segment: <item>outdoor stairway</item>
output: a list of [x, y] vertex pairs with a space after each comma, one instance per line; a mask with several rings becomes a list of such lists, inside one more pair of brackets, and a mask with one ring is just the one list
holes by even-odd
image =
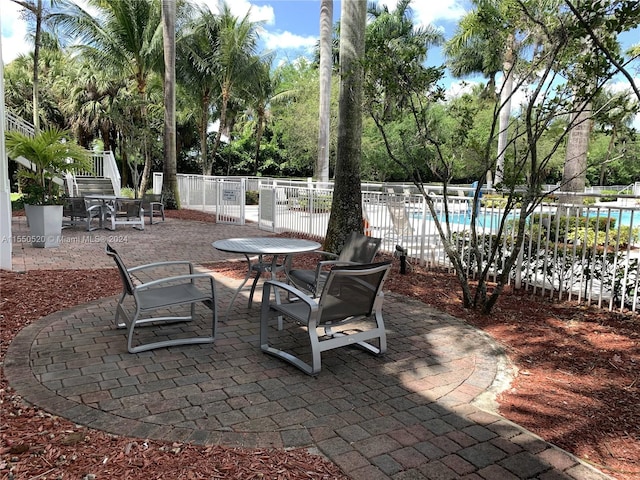
[[[98, 194], [119, 194], [120, 175], [112, 152], [108, 151], [102, 152], [90, 152], [94, 167], [94, 171], [99, 173], [93, 176], [89, 174], [74, 176], [72, 180], [68, 179], [66, 181], [58, 176], [54, 177], [54, 182], [61, 186], [65, 185], [67, 193], [73, 195], [78, 192]], [[35, 135], [35, 127], [11, 111], [7, 110], [4, 128], [6, 132], [13, 131], [17, 131], [32, 137]], [[34, 169], [30, 160], [20, 157], [11, 159], [29, 169]], [[70, 180], [74, 185], [69, 187]], [[74, 190], [72, 193], [68, 190]]]
[[76, 176], [74, 180], [74, 188], [78, 194], [85, 195], [95, 194], [100, 195], [114, 195], [114, 190], [112, 182], [110, 178], [100, 177], [80, 176]]

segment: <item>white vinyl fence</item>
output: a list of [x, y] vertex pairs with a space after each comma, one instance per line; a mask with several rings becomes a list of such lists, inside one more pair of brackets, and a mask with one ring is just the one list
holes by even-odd
[[[638, 293], [640, 254], [640, 197], [624, 195], [614, 202], [597, 202], [590, 206], [565, 206], [554, 203], [543, 204], [527, 221], [525, 241], [518, 262], [510, 273], [510, 281], [543, 296], [588, 302], [610, 310], [640, 310]], [[182, 207], [212, 211], [223, 222], [243, 224], [247, 218], [257, 223], [258, 228], [274, 232], [293, 232], [323, 239], [327, 229], [333, 192], [332, 184], [318, 185], [312, 182], [263, 178], [207, 177], [192, 175], [178, 175]], [[382, 239], [382, 252], [394, 254], [399, 246], [406, 251], [409, 262], [432, 268], [451, 268], [433, 217], [423, 196], [415, 193], [411, 185], [395, 185], [367, 184], [363, 186], [362, 201], [365, 233]], [[472, 193], [469, 187], [455, 187], [445, 203], [440, 187], [434, 185], [429, 193], [445, 235], [452, 239], [463, 258], [469, 274], [474, 275], [477, 263], [470, 247]], [[489, 251], [496, 246], [498, 255], [489, 269], [494, 277], [502, 270], [504, 260], [512, 247], [519, 211], [507, 212], [502, 208], [484, 203], [477, 207], [476, 229], [482, 254], [481, 264], [485, 266]], [[246, 191], [259, 192], [259, 206], [244, 206]], [[506, 231], [498, 241], [497, 232], [504, 217]], [[450, 222], [444, 222], [446, 211]]]

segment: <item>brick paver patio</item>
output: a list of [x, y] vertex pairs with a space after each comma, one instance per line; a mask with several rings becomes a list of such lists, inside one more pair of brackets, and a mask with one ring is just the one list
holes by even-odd
[[[167, 348], [133, 355], [127, 353], [125, 334], [112, 325], [117, 297], [109, 297], [47, 316], [22, 330], [8, 349], [4, 369], [11, 386], [29, 402], [73, 422], [113, 433], [162, 440], [249, 447], [315, 447], [354, 479], [604, 479], [608, 477], [493, 412], [493, 396], [507, 385], [510, 374], [507, 358], [497, 344], [483, 332], [412, 299], [393, 294], [385, 296], [384, 313], [388, 334], [388, 353], [379, 359], [353, 347], [323, 353], [323, 371], [313, 379], [284, 362], [262, 354], [258, 346], [259, 302], [248, 310], [245, 297], [239, 297], [226, 322], [222, 315], [239, 281], [218, 275], [213, 268], [212, 273], [216, 279], [220, 317], [215, 344]], [[117, 248], [129, 266], [156, 261], [187, 259], [201, 265], [235, 257], [213, 250], [210, 243], [220, 238], [269, 235], [253, 226], [233, 226], [169, 219], [164, 223], [147, 225], [144, 232], [125, 227], [114, 232], [66, 229], [60, 248], [36, 250], [27, 244], [14, 243], [14, 270], [65, 268], [113, 268], [112, 260], [104, 254], [104, 240], [108, 240]], [[28, 236], [25, 218], [13, 218], [13, 235]], [[281, 341], [295, 341], [301, 330], [293, 325], [286, 325]], [[206, 328], [203, 324], [175, 325], [176, 333], [181, 329]], [[202, 306], [202, 319], [208, 311]]]

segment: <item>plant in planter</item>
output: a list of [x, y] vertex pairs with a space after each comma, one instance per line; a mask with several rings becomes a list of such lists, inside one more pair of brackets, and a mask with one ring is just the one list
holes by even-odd
[[58, 246], [61, 233], [62, 217], [63, 190], [58, 182], [62, 183], [60, 179], [66, 173], [92, 169], [88, 152], [70, 138], [69, 132], [53, 127], [42, 131], [32, 137], [18, 132], [8, 132], [6, 136], [6, 146], [9, 156], [15, 159], [22, 157], [31, 162], [33, 169], [22, 169], [18, 174], [23, 186], [25, 210], [30, 229], [32, 246], [41, 248]]

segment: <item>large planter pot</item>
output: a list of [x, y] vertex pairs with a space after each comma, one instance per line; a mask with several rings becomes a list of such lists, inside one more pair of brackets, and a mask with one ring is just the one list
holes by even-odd
[[61, 236], [62, 224], [62, 217], [63, 209], [62, 205], [24, 205], [30, 232], [30, 240], [34, 248], [47, 248], [59, 246]]

